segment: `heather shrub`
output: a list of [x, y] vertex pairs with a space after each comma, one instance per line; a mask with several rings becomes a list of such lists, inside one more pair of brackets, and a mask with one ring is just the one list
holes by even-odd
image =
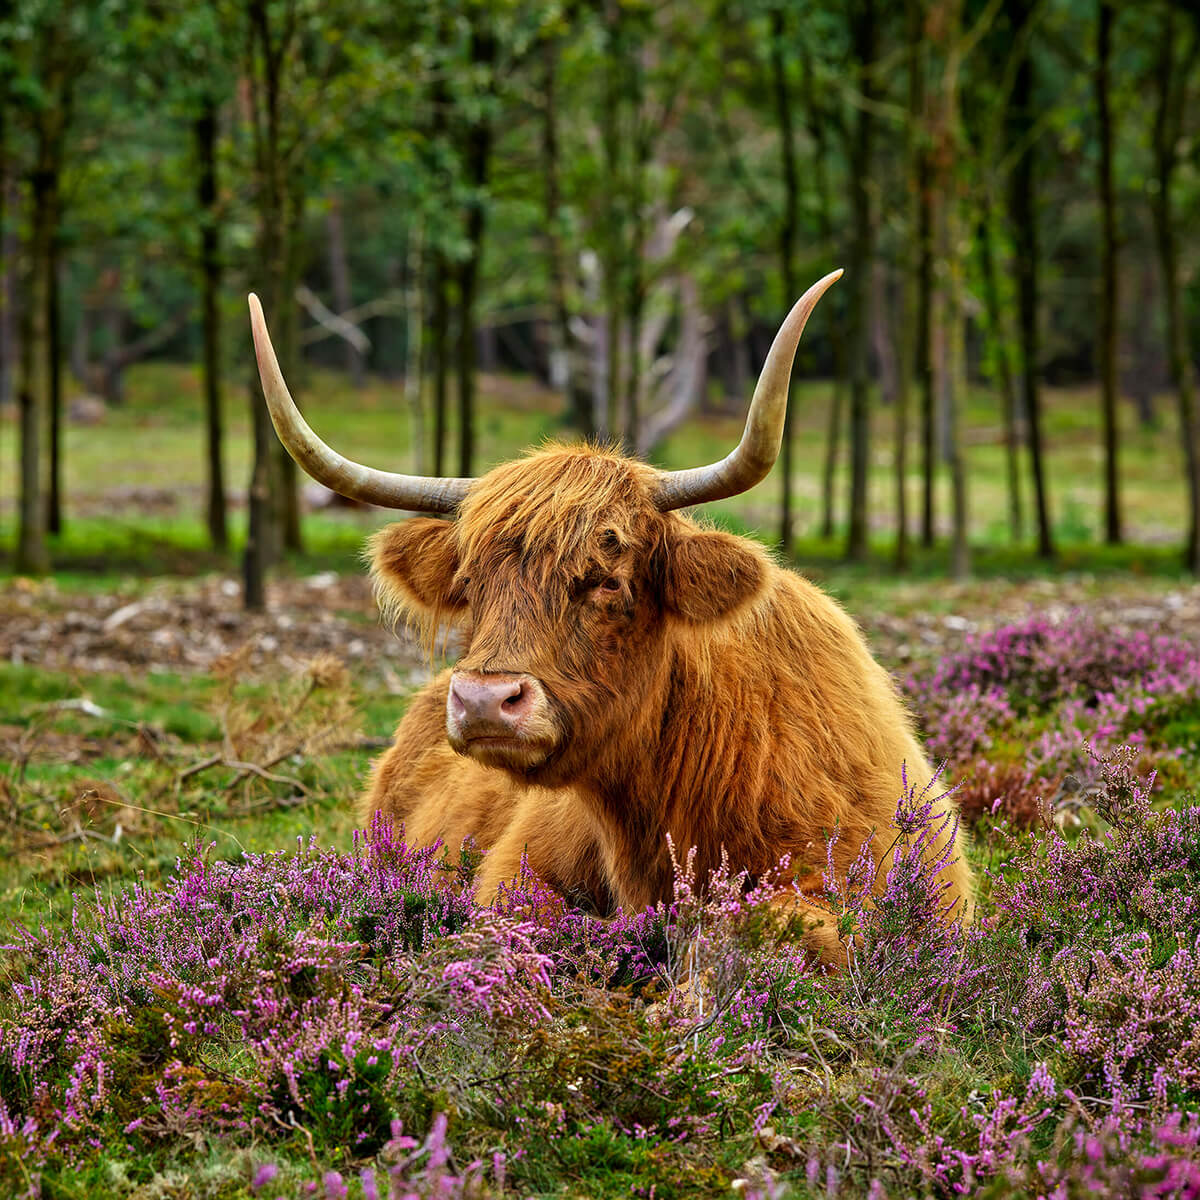
[[725, 867], [699, 880], [687, 852], [677, 856], [674, 902], [604, 921], [569, 907], [528, 873], [492, 908], [469, 896], [473, 862], [410, 849], [381, 825], [341, 853], [314, 846], [221, 862], [204, 846], [189, 849], [164, 887], [134, 886], [108, 899], [79, 896], [69, 928], [14, 931], [0, 1001], [0, 1181], [12, 1194], [56, 1194], [63, 1179], [86, 1177], [91, 1194], [129, 1195], [112, 1183], [134, 1164], [191, 1179], [199, 1145], [223, 1146], [224, 1166], [189, 1195], [477, 1196], [570, 1190], [590, 1196], [799, 1195], [1194, 1195], [1200, 1078], [1200, 808], [1160, 807], [1135, 749], [1095, 759], [1089, 823], [1075, 831], [1052, 823], [1002, 836], [982, 813], [976, 835], [992, 861], [974, 924], [945, 919], [941, 867], [961, 850], [955, 839], [930, 863], [922, 851], [953, 829], [941, 778], [919, 790], [898, 779], [895, 821], [874, 836], [844, 881], [829, 874], [827, 902], [842, 937], [846, 969], [828, 974], [809, 960], [786, 902], [789, 864], [755, 881]]
[[1101, 787], [1100, 764], [1126, 745], [1136, 750], [1141, 772], [1157, 771], [1160, 784], [1183, 791], [1200, 754], [1200, 649], [1182, 638], [1113, 629], [1080, 612], [1053, 623], [1039, 616], [986, 633], [968, 635], [964, 649], [909, 677], [903, 685], [919, 716], [932, 756], [947, 763], [948, 779], [962, 782], [961, 811], [973, 822], [985, 814], [1005, 817], [1015, 824], [1035, 825], [1041, 802], [1069, 811], [1090, 804]]

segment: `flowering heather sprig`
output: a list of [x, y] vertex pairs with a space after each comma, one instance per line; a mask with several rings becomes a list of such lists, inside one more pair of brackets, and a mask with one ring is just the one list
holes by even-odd
[[1135, 1136], [1121, 1115], [1114, 1114], [1096, 1122], [1070, 1117], [1057, 1134], [1052, 1153], [1014, 1159], [1005, 1169], [1002, 1194], [1040, 1195], [1059, 1200], [1192, 1200], [1200, 1199], [1200, 1119], [1196, 1114], [1173, 1113], [1163, 1121], [1153, 1123]]
[[[475, 1159], [460, 1170], [454, 1168], [447, 1134], [448, 1120], [443, 1112], [434, 1117], [427, 1137], [422, 1143], [403, 1134], [403, 1122], [395, 1121], [381, 1156], [389, 1165], [384, 1168], [368, 1165], [356, 1174], [363, 1200], [468, 1200], [502, 1193], [506, 1176], [506, 1157], [501, 1153], [494, 1154], [488, 1164]], [[304, 1191], [327, 1200], [344, 1200], [350, 1193], [349, 1184], [341, 1172], [330, 1170], [322, 1173], [319, 1186], [310, 1182]], [[257, 1167], [250, 1185], [253, 1194], [271, 1194], [263, 1191], [280, 1178], [280, 1169], [273, 1162]]]
[[[847, 953], [849, 986], [859, 1005], [882, 1005], [909, 1021], [919, 1034], [944, 1033], [958, 1009], [974, 999], [987, 968], [968, 965], [963, 920], [965, 913], [949, 914], [943, 872], [959, 853], [957, 815], [940, 785], [941, 771], [920, 789], [910, 784], [905, 770], [893, 827], [876, 833], [866, 842], [842, 884], [833, 868], [833, 838], [829, 847], [825, 884], [830, 901], [837, 913]], [[885, 872], [883, 888], [878, 887], [879, 872]]]

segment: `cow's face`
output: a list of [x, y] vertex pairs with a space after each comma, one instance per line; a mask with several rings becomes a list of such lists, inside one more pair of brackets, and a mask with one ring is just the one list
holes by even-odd
[[701, 529], [673, 513], [661, 513], [653, 503], [654, 471], [614, 453], [588, 449], [550, 448], [496, 469], [473, 485], [456, 521], [416, 518], [381, 530], [372, 543], [373, 570], [383, 608], [416, 617], [430, 632], [447, 622], [459, 627], [468, 645], [451, 678], [447, 701], [447, 737], [458, 753], [554, 787], [581, 777], [621, 746], [622, 736], [640, 723], [648, 693], [658, 692], [669, 667], [666, 642], [674, 628], [724, 620], [757, 593], [765, 578], [766, 558], [756, 546], [726, 533]]

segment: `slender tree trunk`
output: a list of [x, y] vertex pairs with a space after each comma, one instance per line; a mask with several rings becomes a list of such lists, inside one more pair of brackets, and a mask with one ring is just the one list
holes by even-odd
[[[847, 375], [846, 339], [842, 320], [832, 320], [829, 335], [834, 365], [834, 379], [830, 395], [822, 479], [822, 510], [820, 532], [824, 539], [832, 539], [834, 531], [836, 470], [839, 461]], [[818, 227], [821, 244], [832, 250], [835, 246], [832, 193], [829, 176], [830, 155], [827, 114], [820, 101], [810, 57], [805, 56], [804, 87], [807, 125], [814, 144], [814, 176], [818, 200]], [[836, 290], [826, 304], [839, 305], [839, 295]]]
[[622, 63], [626, 53], [621, 0], [604, 0], [607, 61], [602, 101], [602, 134], [607, 196], [605, 230], [605, 252], [603, 258], [606, 336], [606, 366], [605, 428], [601, 432], [606, 438], [614, 440], [619, 436], [622, 405], [623, 369], [621, 352], [622, 336], [621, 274], [626, 258], [624, 247], [626, 238], [620, 203], [622, 191], [622, 141], [620, 121]]
[[951, 568], [955, 579], [965, 578], [969, 571], [968, 523], [965, 466], [962, 451], [960, 424], [965, 388], [964, 351], [964, 263], [961, 248], [960, 216], [961, 198], [957, 175], [959, 127], [958, 77], [960, 72], [962, 0], [942, 0], [932, 14], [933, 43], [941, 52], [941, 80], [932, 100], [931, 149], [934, 179], [934, 229], [939, 278], [935, 295], [936, 311], [934, 322], [934, 367], [939, 407], [945, 418], [945, 458], [951, 475], [953, 527]]
[[979, 236], [983, 299], [992, 340], [1000, 390], [1004, 429], [1009, 527], [1011, 540], [1018, 543], [1024, 536], [1024, 522], [1020, 470], [1020, 425], [1019, 402], [1009, 355], [1009, 338], [1007, 322], [1000, 304], [994, 252], [994, 223], [996, 216], [989, 191], [985, 188], [979, 225]]
[[626, 278], [626, 313], [628, 330], [629, 366], [623, 441], [633, 454], [641, 444], [642, 392], [645, 381], [642, 354], [643, 319], [646, 293], [645, 266], [647, 243], [645, 204], [645, 182], [651, 147], [651, 134], [643, 111], [644, 75], [642, 59], [643, 48], [640, 36], [633, 39], [624, 60], [627, 76], [626, 92], [630, 130], [629, 230]]
[[16, 300], [19, 247], [19, 236], [14, 217], [19, 205], [19, 188], [10, 168], [0, 178], [0, 213], [4, 214], [0, 222], [0, 347], [0, 407], [6, 406], [13, 398], [14, 368], [19, 352], [16, 330]]
[[[335, 307], [339, 313], [346, 313], [352, 306], [352, 294], [345, 241], [343, 208], [340, 195], [335, 193], [330, 196], [326, 219], [331, 284]], [[346, 368], [356, 389], [361, 389], [365, 383], [365, 359], [360, 349], [347, 339], [344, 343]]]
[[10, 235], [9, 222], [11, 205], [10, 200], [10, 172], [7, 113], [6, 105], [8, 98], [7, 79], [0, 94], [0, 409], [7, 407], [11, 397], [11, 379], [13, 348], [11, 299], [12, 295], [11, 283], [14, 259], [14, 243]]
[[903, 273], [901, 305], [898, 386], [895, 419], [895, 485], [897, 533], [895, 555], [896, 569], [905, 571], [910, 563], [910, 552], [907, 489], [909, 415], [916, 356], [916, 301], [919, 254], [916, 233], [919, 227], [921, 204], [919, 170], [920, 156], [923, 152], [925, 79], [923, 45], [923, 0], [906, 0], [906, 38], [908, 58], [908, 112], [905, 127], [904, 158], [908, 199], [909, 243]]
[[44, 573], [51, 565], [45, 539], [49, 505], [43, 490], [42, 461], [55, 424], [51, 340], [56, 336], [50, 327], [50, 316], [56, 293], [56, 254], [61, 216], [60, 178], [65, 136], [69, 123], [77, 64], [61, 58], [45, 81], [45, 107], [38, 113], [34, 165], [30, 175], [30, 202], [29, 279], [21, 325], [19, 404], [21, 458], [17, 537], [13, 569], [23, 573]]
[[425, 409], [423, 400], [424, 356], [422, 332], [424, 323], [423, 305], [421, 228], [414, 224], [409, 227], [405, 274], [406, 278], [406, 320], [404, 388], [406, 403], [410, 416], [413, 473], [418, 475], [427, 474]]
[[[792, 105], [788, 87], [785, 48], [786, 29], [784, 10], [778, 7], [771, 10], [771, 49], [772, 81], [784, 184], [783, 209], [780, 218], [778, 233], [779, 258], [784, 297], [784, 312], [788, 311], [797, 298], [794, 265], [797, 228], [798, 184], [792, 116]], [[789, 403], [786, 408], [780, 461], [781, 465], [780, 547], [785, 555], [792, 555], [794, 537], [793, 488], [794, 457], [793, 404]]]
[[840, 452], [846, 389], [843, 377], [839, 374], [832, 382], [825, 443], [826, 449], [822, 478], [822, 511], [821, 536], [825, 539], [832, 539], [834, 535], [836, 473]]
[[51, 246], [56, 226], [54, 204], [57, 170], [47, 164], [44, 145], [39, 156], [41, 163], [31, 176], [31, 204], [28, 283], [21, 320], [18, 401], [20, 420], [20, 471], [19, 526], [14, 562], [16, 573], [41, 574], [49, 570], [50, 563], [45, 539], [47, 512], [42, 480], [42, 466], [45, 455], [44, 440], [49, 405], [47, 367], [49, 268], [53, 258]]
[[207, 525], [210, 542], [215, 550], [224, 551], [229, 546], [223, 456], [223, 414], [222, 407], [219, 299], [222, 273], [219, 241], [217, 159], [218, 111], [216, 100], [207, 96], [193, 126], [197, 161], [197, 197], [200, 214], [200, 252], [203, 344], [202, 383], [205, 400], [207, 484]]
[[[256, 255], [263, 283], [262, 302], [269, 318], [274, 318], [277, 331], [283, 332], [285, 306], [294, 304], [286, 292], [287, 271], [285, 188], [279, 145], [280, 74], [283, 50], [272, 37], [268, 0], [250, 0], [250, 38], [248, 71], [255, 117], [255, 186], [258, 223]], [[281, 528], [278, 495], [279, 476], [274, 435], [259, 380], [255, 372], [249, 390], [250, 415], [254, 448], [253, 464], [248, 493], [248, 535], [243, 557], [243, 598], [246, 609], [262, 611], [266, 603], [266, 578], [269, 567], [278, 559]], [[281, 364], [286, 372], [288, 360], [281, 354]]]
[[446, 256], [441, 250], [435, 250], [432, 284], [432, 312], [430, 332], [431, 341], [430, 346], [433, 380], [433, 474], [440, 477], [446, 474], [449, 356], [449, 271]]
[[[303, 383], [299, 336], [299, 309], [294, 297], [302, 275], [301, 249], [306, 193], [299, 175], [292, 181], [285, 179], [281, 194], [284, 206], [283, 243], [284, 269], [278, 347], [282, 367], [295, 386]], [[282, 549], [295, 553], [303, 552], [302, 509], [299, 466], [274, 436], [271, 444], [275, 457], [275, 472]]]
[[[1012, 173], [1011, 201], [1018, 294], [1024, 408], [1027, 417], [1038, 535], [1038, 555], [1046, 560], [1054, 557], [1054, 550], [1043, 461], [1039, 364], [1040, 352], [1038, 325], [1039, 285], [1038, 234], [1035, 189], [1035, 147], [1032, 142], [1036, 121], [1033, 61], [1027, 46], [1016, 71], [1010, 105], [1012, 128], [1011, 144], [1021, 148]], [[1008, 7], [1013, 30], [1023, 29], [1029, 18], [1030, 0], [1010, 0]]]
[[[47, 532], [56, 535], [61, 534], [63, 527], [62, 462], [63, 450], [62, 426], [63, 420], [59, 241], [56, 233], [50, 244], [50, 259], [47, 265], [46, 300], [47, 304], [46, 325], [47, 334], [46, 351], [50, 427], [49, 432], [49, 484], [47, 498]], [[55, 187], [55, 207], [58, 207], [56, 180]]]
[[870, 266], [874, 250], [874, 221], [871, 207], [870, 186], [874, 118], [872, 108], [878, 88], [875, 81], [877, 22], [874, 0], [860, 0], [852, 6], [851, 35], [855, 62], [859, 64], [859, 89], [861, 98], [855, 113], [849, 159], [852, 223], [849, 281], [850, 318], [849, 335], [851, 380], [850, 403], [851, 475], [849, 525], [846, 555], [850, 561], [864, 561], [869, 548], [868, 495], [870, 421], [868, 365], [869, 357], [869, 310]]
[[1124, 389], [1132, 398], [1136, 407], [1139, 423], [1143, 430], [1156, 430], [1159, 426], [1159, 416], [1156, 406], [1156, 390], [1161, 362], [1159, 356], [1160, 349], [1155, 308], [1158, 280], [1155, 261], [1146, 256], [1140, 256], [1135, 272], [1136, 291], [1127, 343], [1130, 365]]
[[1152, 206], [1166, 313], [1167, 349], [1173, 386], [1176, 392], [1189, 493], [1189, 525], [1184, 550], [1185, 568], [1200, 574], [1200, 450], [1198, 446], [1195, 383], [1189, 352], [1179, 276], [1178, 238], [1172, 196], [1187, 86], [1187, 76], [1195, 43], [1191, 38], [1180, 55], [1176, 50], [1175, 10], [1168, 6], [1164, 17], [1157, 72], [1158, 97], [1153, 132], [1156, 184]]
[[591, 437], [595, 432], [591, 398], [578, 370], [570, 327], [566, 259], [562, 239], [560, 163], [558, 130], [557, 67], [558, 43], [548, 37], [543, 48], [542, 168], [544, 180], [545, 238], [553, 315], [550, 360], [552, 386], [562, 386], [566, 396], [569, 419], [582, 436]]
[[[471, 242], [475, 247], [467, 261], [462, 264], [459, 275], [459, 315], [457, 361], [459, 448], [458, 470], [461, 477], [470, 477], [473, 473], [474, 445], [476, 347], [474, 313], [476, 284], [482, 247], [476, 242]], [[476, 224], [468, 217], [468, 227]], [[478, 228], [482, 234], [482, 218]]]
[[1097, 0], [1097, 57], [1095, 84], [1099, 126], [1100, 156], [1098, 185], [1102, 220], [1102, 268], [1099, 349], [1105, 453], [1105, 530], [1107, 543], [1114, 546], [1122, 541], [1119, 491], [1117, 408], [1118, 392], [1117, 360], [1118, 276], [1118, 240], [1113, 155], [1113, 123], [1110, 103], [1111, 33], [1115, 13], [1112, 0]]
[[[451, 262], [435, 231], [431, 239], [432, 276], [431, 289], [430, 357], [433, 379], [433, 474], [440, 477], [447, 474], [449, 381]], [[444, 72], [437, 72], [431, 87], [431, 113], [430, 140], [435, 150], [448, 139], [451, 102]], [[451, 32], [443, 15], [439, 36], [444, 42], [449, 40]], [[448, 195], [451, 183], [438, 168], [437, 178]]]
[[[477, 283], [482, 262], [487, 200], [486, 194], [492, 146], [491, 114], [485, 111], [475, 117], [466, 134], [466, 170], [471, 192], [465, 230], [469, 252], [460, 269], [458, 367], [459, 432], [460, 440], [459, 473], [462, 477], [472, 477], [474, 461], [476, 340], [475, 312]], [[485, 11], [479, 15], [471, 37], [471, 61], [474, 69], [487, 72], [489, 94], [497, 47], [494, 34], [488, 23], [491, 19]]]
[[933, 273], [931, 175], [927, 153], [922, 152], [919, 158], [917, 184], [919, 209], [917, 231], [917, 271], [914, 363], [921, 401], [922, 494], [921, 540], [923, 547], [932, 547], [935, 539], [936, 479], [936, 442], [937, 408], [930, 348], [932, 329]]

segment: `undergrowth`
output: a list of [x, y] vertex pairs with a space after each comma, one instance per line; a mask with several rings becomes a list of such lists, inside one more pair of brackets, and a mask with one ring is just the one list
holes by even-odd
[[[728, 1196], [1200, 1196], [1200, 812], [1185, 791], [1195, 763], [1197, 654], [1184, 642], [1125, 634], [1074, 620], [1057, 625], [1032, 620], [981, 637], [907, 683], [929, 738], [950, 761], [937, 787], [918, 794], [899, 781], [884, 896], [868, 903], [869, 857], [826, 897], [842, 934], [844, 970], [825, 974], [806, 957], [779, 896], [787, 875], [752, 882], [728, 872], [698, 881], [681, 853], [672, 904], [603, 921], [571, 909], [529, 877], [488, 908], [469, 898], [478, 855], [409, 850], [391, 829], [376, 826], [340, 852], [303, 839], [293, 850], [243, 854], [196, 835], [167, 877], [80, 893], [58, 920], [25, 921], [8, 935], [0, 1003], [0, 1191], [47, 1196]], [[207, 690], [218, 738], [178, 745], [163, 758], [175, 777], [222, 753], [183, 782], [223, 793], [222, 805], [287, 799], [293, 784], [243, 770], [246, 762], [303, 783], [329, 747], [299, 736], [310, 705], [351, 703], [344, 681], [328, 663], [251, 696], [235, 669]], [[982, 888], [974, 924], [940, 921], [942, 887], [920, 850], [947, 817], [941, 786], [958, 784]]]

